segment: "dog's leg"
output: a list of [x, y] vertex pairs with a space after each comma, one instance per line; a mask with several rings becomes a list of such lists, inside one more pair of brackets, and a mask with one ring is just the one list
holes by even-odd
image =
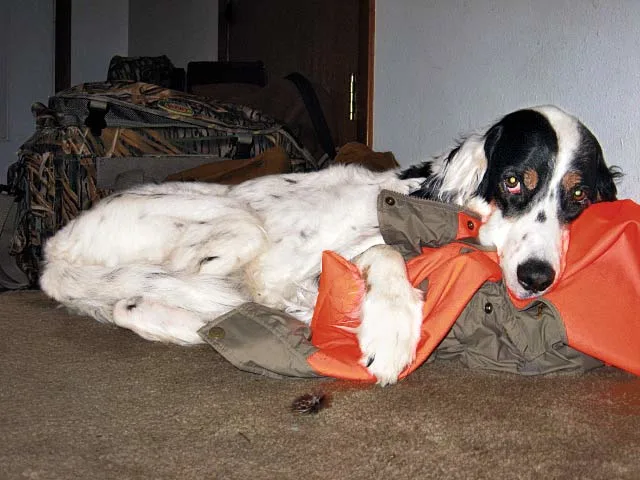
[[400, 254], [389, 245], [375, 245], [354, 259], [354, 263], [358, 266], [365, 281], [366, 292], [361, 309], [361, 324], [357, 333], [362, 355], [361, 361], [377, 379], [379, 384], [383, 385], [395, 383], [400, 373], [413, 360], [419, 339], [422, 320], [423, 295], [420, 290], [413, 288], [407, 278], [405, 262]]
[[213, 274], [219, 276], [227, 275], [236, 271], [253, 259], [268, 246], [267, 236], [261, 224], [255, 218], [245, 214], [225, 221], [205, 222], [186, 225], [181, 238], [176, 244], [170, 254], [168, 262], [172, 270], [196, 273]]
[[144, 297], [135, 297], [133, 298], [119, 301], [115, 306], [113, 313], [113, 320], [116, 325], [129, 329], [147, 340], [167, 342], [183, 345], [189, 345], [203, 343], [197, 332], [205, 323], [204, 319], [194, 312], [180, 308], [172, 307]]

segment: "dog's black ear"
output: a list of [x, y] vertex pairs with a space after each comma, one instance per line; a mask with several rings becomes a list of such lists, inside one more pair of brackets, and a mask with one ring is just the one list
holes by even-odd
[[487, 195], [489, 186], [494, 179], [490, 178], [495, 169], [491, 169], [491, 165], [495, 162], [493, 160], [494, 153], [503, 133], [503, 126], [499, 123], [490, 128], [485, 135], [484, 140], [484, 151], [487, 163], [487, 167], [481, 182], [478, 188], [478, 194], [488, 200]]
[[501, 123], [498, 123], [490, 128], [485, 135], [485, 142], [484, 144], [485, 154], [489, 162], [501, 137], [503, 132], [503, 127]]
[[616, 180], [623, 175], [621, 170], [617, 167], [607, 167], [601, 152], [598, 159], [596, 178], [596, 202], [609, 201], [613, 201], [617, 199], [617, 193]]

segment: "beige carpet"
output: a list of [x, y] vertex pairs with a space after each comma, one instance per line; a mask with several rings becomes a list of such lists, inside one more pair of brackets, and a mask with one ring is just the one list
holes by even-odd
[[[529, 378], [468, 370], [456, 363], [438, 362], [424, 366], [395, 387], [381, 388], [327, 380], [273, 380], [238, 371], [207, 346], [184, 348], [146, 342], [129, 332], [70, 315], [36, 292], [0, 294], [0, 479], [381, 479], [482, 479], [640, 479], [640, 379], [608, 367], [590, 373]], [[320, 389], [332, 394], [332, 406], [313, 416], [294, 415], [288, 408], [295, 396]]]

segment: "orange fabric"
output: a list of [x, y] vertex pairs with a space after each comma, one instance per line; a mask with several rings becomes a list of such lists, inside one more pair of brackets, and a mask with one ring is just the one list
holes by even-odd
[[[566, 267], [560, 282], [545, 297], [553, 303], [561, 314], [567, 332], [568, 344], [577, 350], [640, 376], [640, 205], [628, 200], [593, 205], [573, 223], [570, 232], [571, 241], [566, 256]], [[520, 307], [527, 303], [514, 298], [515, 305]]]
[[[545, 297], [558, 308], [566, 327], [569, 345], [600, 360], [640, 375], [640, 321], [638, 315], [640, 304], [640, 206], [630, 200], [597, 204], [591, 207], [572, 224], [570, 231], [571, 241], [566, 258], [566, 266], [562, 279]], [[400, 376], [406, 376], [426, 360], [448, 332], [470, 299], [485, 281], [497, 281], [502, 277], [495, 253], [470, 249], [467, 245], [455, 242], [439, 248], [424, 248], [422, 254], [407, 263], [409, 279], [415, 287], [428, 277], [429, 287], [425, 302], [423, 325], [415, 359]], [[359, 325], [359, 306], [364, 294], [364, 286], [357, 267], [333, 252], [325, 252], [317, 304], [312, 323], [312, 343], [320, 349], [308, 359], [313, 369], [323, 375], [353, 380], [376, 381], [359, 362], [361, 356], [354, 329]], [[513, 298], [515, 305], [521, 309], [531, 302]], [[459, 224], [468, 221], [459, 215]], [[477, 226], [468, 233], [478, 234]]]
[[481, 223], [478, 219], [467, 214], [463, 212], [458, 212], [458, 228], [456, 238], [456, 240], [472, 237], [477, 237], [478, 233]]
[[360, 305], [365, 293], [364, 282], [357, 267], [334, 252], [324, 251], [322, 259], [322, 273], [320, 279], [318, 296], [311, 325], [312, 333], [312, 343], [320, 350], [308, 357], [308, 362], [317, 373], [327, 376], [357, 380], [376, 381], [374, 377], [359, 363], [361, 353], [354, 330], [360, 323], [359, 315]]

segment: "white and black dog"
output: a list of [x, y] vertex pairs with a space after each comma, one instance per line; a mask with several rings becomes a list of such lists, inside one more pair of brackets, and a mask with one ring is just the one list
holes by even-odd
[[453, 203], [475, 211], [485, 219], [480, 231], [480, 242], [497, 247], [507, 287], [519, 298], [543, 295], [561, 275], [563, 255], [567, 246], [567, 226], [591, 203], [616, 199], [615, 171], [605, 165], [600, 145], [592, 133], [574, 117], [553, 106], [545, 106], [512, 112], [484, 131], [467, 136], [448, 154], [402, 171], [372, 172], [356, 166], [336, 166], [317, 172], [264, 177], [235, 186], [194, 183], [171, 183], [141, 186], [108, 197], [64, 227], [46, 243], [40, 284], [45, 293], [72, 309], [132, 330], [147, 339], [188, 345], [202, 342], [197, 332], [204, 323], [250, 300], [287, 311], [308, 323], [314, 310], [322, 250], [332, 250], [353, 261], [366, 275], [367, 289], [357, 334], [362, 352], [362, 361], [381, 384], [394, 383], [405, 366], [412, 360], [420, 336], [423, 296], [408, 283], [403, 257], [382, 241], [377, 220], [376, 199], [382, 189]]

